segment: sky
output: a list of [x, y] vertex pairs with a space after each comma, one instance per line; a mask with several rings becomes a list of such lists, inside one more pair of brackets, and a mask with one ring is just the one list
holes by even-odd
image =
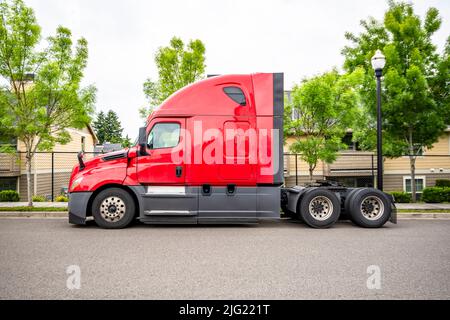
[[[137, 110], [147, 104], [142, 88], [146, 78], [157, 79], [157, 71], [154, 62], [154, 56], [159, 47], [168, 45], [173, 36], [181, 37], [186, 43], [191, 39], [201, 39], [206, 47], [206, 74], [220, 74], [266, 72], [285, 72], [285, 89], [289, 89], [304, 78], [342, 66], [343, 58], [340, 52], [347, 43], [344, 36], [345, 31], [361, 32], [359, 21], [371, 16], [382, 20], [388, 1], [377, 0], [172, 0], [25, 0], [26, 4], [34, 9], [44, 38], [54, 34], [57, 27], [61, 25], [70, 28], [75, 39], [85, 37], [89, 44], [89, 58], [83, 85], [94, 84], [98, 90], [97, 94], [96, 111], [113, 109], [119, 115], [125, 134], [134, 139], [143, 123]], [[441, 28], [434, 36], [433, 41], [441, 51], [450, 32], [450, 0], [412, 0], [417, 14], [423, 17], [429, 7], [436, 7], [440, 12], [443, 22]]]

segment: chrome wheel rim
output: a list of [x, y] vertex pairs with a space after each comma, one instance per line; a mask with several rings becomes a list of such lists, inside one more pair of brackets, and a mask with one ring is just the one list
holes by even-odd
[[326, 220], [327, 219], [332, 215], [333, 211], [333, 204], [331, 200], [327, 197], [323, 196], [317, 196], [312, 199], [309, 204], [309, 212], [312, 217], [317, 220], [322, 221]]
[[100, 213], [103, 219], [109, 222], [116, 222], [121, 220], [125, 214], [126, 210], [126, 206], [123, 200], [119, 197], [115, 196], [110, 196], [112, 197], [108, 197], [103, 200], [100, 206]]
[[375, 196], [366, 196], [362, 201], [360, 206], [360, 210], [362, 214], [366, 219], [371, 220], [376, 220], [383, 216], [385, 208], [383, 202], [379, 197]]

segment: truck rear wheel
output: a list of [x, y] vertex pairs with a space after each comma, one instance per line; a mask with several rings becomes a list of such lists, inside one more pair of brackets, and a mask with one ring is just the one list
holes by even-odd
[[129, 193], [122, 189], [118, 188], [109, 188], [100, 192], [95, 198], [92, 205], [92, 211], [95, 222], [99, 227], [109, 229], [117, 229], [124, 228], [130, 224], [134, 218], [135, 214], [135, 205], [133, 200]]
[[348, 204], [351, 220], [359, 226], [369, 228], [377, 228], [383, 226], [388, 220], [391, 214], [391, 210], [390, 201], [384, 193], [374, 188], [364, 188], [354, 193]]
[[355, 194], [363, 189], [364, 188], [357, 188], [353, 189], [348, 193], [344, 203], [344, 210], [345, 218], [352, 220], [350, 213], [350, 205]]
[[316, 188], [307, 191], [301, 198], [299, 208], [299, 215], [304, 222], [311, 227], [316, 228], [327, 228], [333, 225], [338, 220], [340, 213], [340, 202], [337, 196], [332, 192], [326, 189]]

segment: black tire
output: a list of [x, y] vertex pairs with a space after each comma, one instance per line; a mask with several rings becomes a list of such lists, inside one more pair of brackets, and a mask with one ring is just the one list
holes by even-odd
[[299, 215], [303, 221], [309, 226], [315, 228], [330, 228], [338, 219], [340, 214], [341, 208], [340, 209], [341, 204], [336, 194], [326, 189], [319, 188], [315, 188], [306, 191], [301, 197], [299, 206]]
[[382, 192], [373, 188], [362, 188], [353, 195], [348, 204], [350, 213], [351, 219], [357, 226], [368, 228], [378, 228], [384, 225], [389, 220], [391, 213], [391, 204], [389, 198]]
[[127, 227], [134, 219], [136, 207], [133, 199], [127, 191], [119, 188], [109, 188], [100, 192], [95, 198], [92, 204], [92, 214], [97, 225], [102, 228], [109, 229], [118, 229]]
[[360, 191], [364, 189], [362, 188], [355, 188], [350, 191], [346, 197], [344, 204], [344, 209], [345, 218], [347, 218], [353, 221], [352, 217], [350, 213], [350, 205], [352, 202], [353, 197]]

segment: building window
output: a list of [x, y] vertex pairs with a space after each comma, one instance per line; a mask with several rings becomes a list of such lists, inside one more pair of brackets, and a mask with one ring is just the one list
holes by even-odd
[[0, 191], [7, 190], [12, 190], [16, 191], [17, 189], [17, 178], [15, 177], [13, 178], [0, 178]]
[[[426, 185], [426, 180], [425, 176], [417, 176], [415, 177], [416, 185], [416, 191], [417, 193], [421, 193], [425, 187]], [[403, 188], [405, 192], [409, 193], [413, 192], [411, 190], [411, 178], [410, 176], [406, 176], [404, 177], [403, 178]]]
[[292, 110], [291, 120], [298, 120], [300, 119], [299, 110], [297, 108], [293, 107]]
[[326, 177], [326, 179], [331, 181], [335, 181], [341, 184], [346, 187], [351, 187], [355, 188], [364, 187], [374, 187], [374, 180], [372, 176], [367, 176], [349, 177], [345, 177], [330, 176]]
[[359, 151], [362, 149], [359, 147], [359, 143], [357, 142], [352, 141], [352, 133], [346, 133], [344, 137], [343, 136], [342, 141], [347, 147], [346, 151], [347, 150], [355, 151]]
[[424, 147], [422, 146], [420, 146], [418, 151], [417, 154], [419, 156], [423, 156], [425, 152]]
[[0, 137], [0, 146], [7, 146], [12, 148], [17, 149], [17, 138], [15, 137]]
[[[420, 157], [424, 156], [425, 152], [425, 148], [422, 146], [414, 146], [413, 156], [414, 154], [416, 157]], [[405, 158], [409, 158], [409, 155], [406, 155], [402, 157]], [[408, 154], [411, 152], [408, 150], [407, 149], [406, 154]]]
[[224, 87], [223, 90], [227, 96], [237, 103], [242, 106], [246, 106], [246, 101], [245, 96], [243, 92], [239, 87], [231, 86], [229, 87]]

